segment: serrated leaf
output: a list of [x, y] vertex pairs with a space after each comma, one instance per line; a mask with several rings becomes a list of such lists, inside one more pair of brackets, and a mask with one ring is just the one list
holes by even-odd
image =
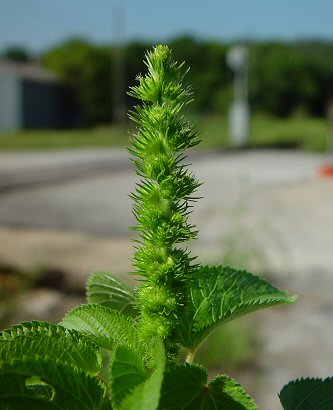
[[140, 346], [135, 321], [116, 311], [98, 304], [86, 304], [75, 308], [66, 314], [60, 324], [65, 327], [70, 329], [74, 329], [80, 332], [99, 346], [111, 350], [117, 345], [122, 344], [127, 345], [140, 350]]
[[137, 302], [134, 293], [125, 284], [108, 272], [95, 272], [90, 277], [87, 284], [87, 297], [89, 303], [97, 303], [128, 315], [136, 315], [138, 311], [133, 308]]
[[162, 389], [160, 404], [158, 410], [195, 410], [193, 409], [208, 410], [224, 409], [233, 410], [256, 410], [257, 406], [240, 385], [232, 379], [225, 375], [217, 377], [207, 386], [207, 373], [203, 367], [196, 365], [187, 365], [174, 368], [165, 374]]
[[0, 332], [0, 362], [10, 362], [14, 359], [23, 359], [27, 358], [34, 359], [38, 358], [59, 361], [76, 367], [91, 374], [95, 374], [101, 370], [102, 364], [102, 359], [97, 346], [89, 340], [85, 338], [76, 331], [67, 329], [59, 325], [52, 324], [45, 322], [33, 321], [31, 322], [25, 322]]
[[119, 346], [116, 351], [112, 362], [111, 371], [111, 383], [112, 401], [115, 408], [119, 408], [121, 403], [130, 392], [138, 385], [144, 382], [148, 376], [145, 370], [142, 357], [138, 352], [126, 346]]
[[278, 305], [291, 303], [297, 300], [295, 296], [290, 297], [286, 292], [282, 292], [272, 286], [263, 279], [243, 270], [237, 270], [229, 267], [217, 266], [204, 266], [189, 277], [189, 287], [190, 297], [186, 309], [185, 314], [181, 319], [181, 343], [186, 347], [194, 349], [200, 344], [205, 337], [219, 325], [227, 321], [251, 312], [268, 307]]
[[153, 410], [157, 409], [160, 397], [160, 392], [163, 379], [163, 374], [165, 366], [165, 354], [164, 347], [161, 341], [156, 339], [148, 349], [155, 361], [154, 369], [148, 373], [145, 369], [143, 362], [143, 357], [141, 357], [134, 351], [126, 347], [120, 346], [117, 350], [111, 370], [112, 390], [112, 397], [115, 402], [115, 407], [121, 410]]
[[[106, 391], [105, 386], [99, 380], [79, 371], [75, 368], [48, 360], [35, 360], [28, 359], [24, 360], [14, 360], [10, 363], [0, 363], [0, 409], [37, 409], [88, 410], [102, 410], [106, 400]], [[43, 392], [39, 397], [36, 389], [32, 389], [27, 380], [33, 376], [38, 376], [42, 382], [46, 384], [54, 391], [50, 400]]]
[[285, 385], [279, 394], [280, 402], [285, 410], [311, 410], [315, 409], [326, 410], [332, 410], [333, 406], [333, 377], [324, 379], [314, 378], [300, 379], [292, 381]]

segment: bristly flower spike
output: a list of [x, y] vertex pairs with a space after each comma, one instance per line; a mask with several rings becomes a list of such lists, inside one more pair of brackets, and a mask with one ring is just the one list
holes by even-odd
[[194, 226], [189, 223], [188, 218], [191, 211], [190, 201], [196, 200], [192, 196], [200, 184], [182, 162], [185, 157], [184, 151], [198, 143], [197, 134], [181, 114], [183, 107], [191, 101], [191, 92], [183, 87], [182, 82], [185, 73], [181, 65], [175, 62], [168, 47], [160, 45], [147, 53], [145, 63], [148, 68], [148, 75], [138, 77], [139, 85], [131, 88], [130, 95], [143, 101], [143, 104], [135, 107], [129, 116], [140, 126], [131, 139], [132, 146], [129, 150], [133, 156], [133, 161], [141, 178], [136, 187], [136, 191], [131, 195], [134, 202], [133, 211], [138, 224], [133, 228], [139, 232], [139, 243], [132, 262], [137, 273], [146, 279], [138, 290], [138, 297], [140, 312], [140, 331], [144, 339], [157, 336], [164, 340], [169, 357], [177, 351], [176, 338], [177, 325], [186, 296], [185, 281], [196, 267], [188, 251], [179, 245], [196, 237], [197, 233]]

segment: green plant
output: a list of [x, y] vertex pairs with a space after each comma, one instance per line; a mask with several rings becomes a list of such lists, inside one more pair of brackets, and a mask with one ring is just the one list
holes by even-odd
[[[278, 290], [257, 276], [225, 266], [202, 266], [182, 244], [196, 237], [197, 232], [188, 219], [199, 183], [184, 164], [185, 150], [197, 144], [197, 136], [191, 125], [181, 115], [182, 108], [191, 101], [191, 91], [182, 87], [182, 66], [173, 61], [170, 50], [165, 46], [157, 46], [147, 57], [148, 76], [139, 77], [139, 85], [132, 88], [130, 94], [144, 101], [130, 115], [139, 124], [130, 148], [140, 180], [132, 196], [137, 224], [135, 228], [139, 233], [133, 263], [135, 273], [141, 276], [138, 287], [134, 292], [109, 273], [97, 272], [89, 279], [87, 288], [88, 304], [79, 306], [67, 314], [59, 325], [42, 322], [22, 323], [2, 332], [0, 339], [0, 409], [122, 409], [126, 410], [181, 409], [256, 409], [256, 405], [239, 384], [226, 375], [219, 375], [208, 383], [206, 369], [194, 363], [197, 349], [214, 329], [228, 321], [265, 307], [291, 303], [296, 299]], [[103, 379], [101, 349], [109, 351], [109, 376]], [[182, 363], [179, 358], [180, 345], [187, 350], [186, 360]]]

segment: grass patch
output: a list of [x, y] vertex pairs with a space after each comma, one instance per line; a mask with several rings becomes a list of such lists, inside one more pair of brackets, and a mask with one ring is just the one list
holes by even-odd
[[[323, 152], [326, 148], [327, 125], [325, 119], [304, 117], [277, 118], [260, 115], [252, 116], [250, 146], [258, 148], [297, 148], [308, 151]], [[23, 150], [76, 148], [85, 147], [101, 147], [124, 146], [128, 144], [129, 133], [127, 127], [113, 126], [106, 126], [90, 129], [56, 131], [46, 130], [0, 133], [0, 150]], [[191, 119], [196, 123], [202, 139], [198, 149], [207, 149], [230, 148], [231, 144], [228, 137], [228, 125], [226, 116], [195, 116], [191, 115]]]
[[323, 152], [326, 150], [327, 124], [325, 120], [321, 118], [299, 117], [291, 117], [283, 119], [264, 116], [257, 116], [253, 118], [252, 129], [252, 137], [251, 144], [257, 147], [282, 147], [299, 148], [308, 151]]
[[[325, 119], [320, 118], [302, 117], [276, 118], [257, 114], [252, 117], [249, 146], [257, 148], [297, 148], [302, 150], [318, 152], [324, 152], [326, 148], [327, 125]], [[222, 116], [205, 116], [197, 119], [199, 129], [201, 133], [202, 142], [200, 148], [231, 148], [232, 145], [228, 137], [228, 125], [227, 118]]]
[[91, 129], [67, 130], [38, 130], [2, 133], [0, 136], [0, 150], [25, 150], [54, 149], [79, 148], [84, 147], [102, 147], [123, 146], [127, 145], [129, 136], [126, 128], [117, 126], [99, 127]]

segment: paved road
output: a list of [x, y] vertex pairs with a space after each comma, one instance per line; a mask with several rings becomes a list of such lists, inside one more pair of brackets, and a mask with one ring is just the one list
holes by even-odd
[[128, 155], [124, 149], [88, 149], [59, 151], [16, 152], [0, 153], [0, 194], [39, 187], [52, 184], [58, 184], [70, 180], [80, 179], [111, 172], [131, 169], [131, 164], [128, 160]]
[[[293, 259], [293, 264], [300, 269], [318, 266], [331, 266], [333, 254], [330, 250], [333, 239], [333, 231], [328, 223], [332, 216], [332, 180], [321, 180], [316, 173], [322, 160], [320, 156], [286, 151], [247, 151], [231, 153], [221, 153], [213, 152], [195, 155], [191, 160], [195, 174], [204, 183], [198, 194], [205, 197], [196, 204], [193, 220], [200, 227], [200, 239], [195, 246], [204, 251], [206, 259], [222, 257], [226, 247], [238, 249], [238, 253], [250, 252], [252, 261], [268, 256], [273, 269], [285, 270], [284, 259]], [[103, 149], [54, 152], [0, 154], [0, 225], [19, 228], [48, 228], [111, 237], [129, 237], [128, 227], [134, 223], [131, 211], [131, 202], [128, 195], [134, 188], [136, 178], [132, 170], [128, 154], [122, 150]]]
[[133, 184], [132, 166], [127, 153], [123, 150], [83, 150], [67, 151], [0, 154], [0, 223], [6, 226], [63, 229], [98, 234], [124, 235], [131, 216], [130, 203], [127, 195]]
[[[257, 314], [258, 330], [265, 342], [252, 390], [264, 410], [280, 409], [276, 393], [287, 380], [302, 375], [327, 376], [333, 374], [333, 362], [330, 358], [333, 344], [333, 304], [331, 295], [333, 286], [333, 180], [320, 178], [317, 174], [322, 156], [286, 151], [263, 151], [213, 152], [195, 155], [191, 160], [195, 174], [204, 183], [198, 194], [205, 197], [198, 202], [192, 217], [200, 230], [200, 239], [193, 245], [194, 251], [200, 254], [200, 260], [214, 262], [229, 260], [235, 264], [268, 273], [275, 284], [302, 296], [295, 306]], [[128, 193], [133, 189], [136, 179], [132, 171], [128, 156], [125, 152], [105, 149], [42, 153], [0, 153], [0, 225], [5, 226], [12, 245], [6, 248], [5, 242], [0, 250], [0, 258], [4, 248], [20, 257], [19, 250], [23, 246], [18, 237], [27, 234], [30, 229], [57, 229], [57, 245], [64, 244], [57, 251], [59, 264], [68, 252], [70, 235], [83, 233], [93, 240], [79, 242], [84, 250], [93, 247], [95, 254], [100, 248], [107, 249], [106, 241], [112, 240], [116, 250], [111, 252], [113, 258], [128, 255], [128, 247], [122, 254], [121, 243], [128, 243], [129, 232], [127, 228], [133, 221]], [[40, 251], [29, 250], [29, 254], [38, 259]], [[6, 241], [6, 235], [0, 235], [0, 240]]]
[[[0, 153], [0, 224], [19, 227], [40, 227], [82, 231], [87, 233], [117, 235], [126, 233], [128, 225], [132, 222], [128, 193], [133, 189], [135, 180], [128, 154], [123, 150], [82, 150], [58, 152]], [[319, 160], [316, 156], [302, 156], [290, 153], [256, 152], [245, 152], [230, 155], [214, 153], [197, 155], [192, 159], [194, 170], [200, 179], [207, 181], [199, 193], [205, 196], [205, 202], [201, 202], [204, 207], [211, 203], [225, 203], [240, 192], [245, 192], [249, 186], [275, 186], [284, 182], [291, 183], [313, 177]]]

